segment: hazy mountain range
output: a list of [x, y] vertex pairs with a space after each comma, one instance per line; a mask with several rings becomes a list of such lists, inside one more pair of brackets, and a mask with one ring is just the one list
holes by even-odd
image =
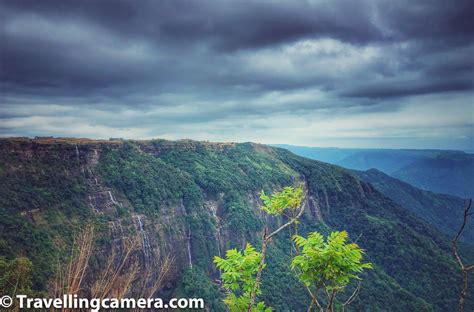
[[411, 184], [421, 189], [439, 193], [455, 195], [463, 198], [474, 197], [474, 155], [463, 151], [425, 150], [365, 149], [323, 148], [286, 145], [276, 145], [287, 149], [298, 155], [342, 166], [346, 168], [360, 170], [377, 169], [391, 176]]

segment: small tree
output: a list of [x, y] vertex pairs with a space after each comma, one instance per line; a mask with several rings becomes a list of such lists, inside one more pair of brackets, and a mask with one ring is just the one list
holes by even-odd
[[290, 186], [284, 188], [281, 192], [277, 192], [268, 197], [262, 190], [261, 197], [264, 204], [261, 209], [270, 215], [286, 217], [286, 222], [273, 231], [270, 231], [268, 225], [265, 225], [262, 238], [262, 248], [261, 252], [257, 252], [249, 243], [241, 255], [236, 249], [227, 251], [225, 260], [216, 256], [214, 260], [218, 267], [224, 271], [222, 278], [224, 282], [224, 286], [229, 292], [224, 301], [232, 312], [253, 311], [271, 311], [271, 308], [267, 308], [263, 302], [255, 303], [257, 295], [261, 294], [260, 285], [261, 275], [265, 266], [265, 262], [267, 247], [273, 237], [281, 231], [291, 225], [296, 224], [304, 212], [304, 208], [301, 204], [304, 197], [302, 188], [295, 188]]
[[[360, 279], [357, 275], [365, 269], [373, 268], [371, 263], [362, 263], [363, 253], [362, 249], [355, 243], [346, 243], [348, 236], [346, 231], [331, 233], [326, 242], [320, 233], [316, 232], [310, 233], [307, 239], [301, 236], [295, 235], [293, 239], [301, 253], [294, 257], [291, 264], [291, 268], [296, 272], [299, 279], [306, 287], [311, 297], [311, 302], [308, 311], [312, 310], [313, 305], [316, 305], [320, 312], [324, 310], [318, 298], [320, 290], [324, 290], [327, 298], [327, 302], [326, 311], [333, 312], [337, 294], [345, 288], [349, 283], [351, 279]], [[360, 283], [354, 292], [342, 305], [342, 310], [354, 300], [360, 287]]]
[[[224, 302], [231, 312], [237, 312], [246, 311], [249, 306], [252, 292], [256, 283], [256, 274], [258, 270], [262, 254], [254, 249], [251, 244], [247, 244], [242, 253], [235, 249], [227, 250], [225, 259], [215, 256], [214, 261], [219, 269], [224, 270], [221, 276], [224, 288], [228, 290]], [[271, 311], [271, 308], [267, 308], [263, 301], [252, 305], [253, 311]], [[257, 289], [257, 295], [261, 294], [261, 290]]]
[[[268, 226], [265, 226], [262, 241], [262, 250], [260, 262], [257, 272], [256, 281], [254, 288], [251, 294], [250, 301], [248, 308], [248, 312], [252, 311], [253, 304], [260, 286], [261, 273], [265, 265], [265, 261], [267, 246], [270, 242], [273, 236], [274, 236], [284, 229], [298, 222], [298, 220], [302, 215], [304, 211], [304, 206], [301, 204], [304, 197], [302, 188], [296, 188], [289, 186], [284, 188], [281, 192], [275, 192], [271, 197], [267, 196], [262, 190], [261, 197], [265, 205], [261, 207], [261, 209], [271, 215], [279, 216], [284, 215], [288, 218], [288, 221], [272, 232], [269, 232]], [[285, 214], [288, 210], [289, 214]]]

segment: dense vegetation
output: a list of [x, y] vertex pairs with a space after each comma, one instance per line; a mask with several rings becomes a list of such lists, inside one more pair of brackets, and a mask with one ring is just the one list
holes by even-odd
[[[413, 212], [419, 217], [426, 221], [450, 237], [454, 237], [462, 223], [463, 213], [463, 209], [466, 202], [462, 199], [454, 196], [435, 193], [419, 189], [407, 183], [391, 177], [375, 169], [371, 169], [366, 171], [353, 171], [362, 179], [370, 183], [379, 191], [403, 207], [408, 209]], [[462, 238], [467, 243], [474, 243], [474, 226], [467, 226]]]
[[[304, 237], [315, 230], [326, 236], [331, 232], [346, 230], [365, 249], [367, 260], [374, 264], [374, 269], [364, 275], [361, 291], [351, 310], [387, 311], [446, 311], [456, 304], [459, 285], [458, 271], [450, 253], [448, 240], [433, 227], [375, 190], [372, 186], [343, 168], [300, 157], [282, 149], [253, 144], [220, 144], [188, 141], [180, 142], [157, 141], [145, 142], [126, 142], [122, 144], [86, 143], [79, 145], [79, 157], [73, 144], [67, 142], [39, 144], [30, 141], [16, 142], [0, 140], [0, 254], [6, 264], [25, 255], [32, 263], [32, 289], [46, 291], [47, 282], [54, 274], [53, 266], [67, 249], [67, 242], [76, 228], [91, 220], [113, 222], [120, 218], [123, 225], [137, 229], [136, 213], [146, 216], [148, 233], [153, 247], [174, 253], [177, 267], [163, 292], [167, 295], [205, 296], [212, 311], [222, 311], [222, 293], [219, 286], [220, 274], [212, 262], [212, 257], [225, 250], [235, 248], [241, 250], [247, 241], [260, 250], [261, 231], [266, 221], [271, 226], [281, 224], [282, 219], [276, 216], [264, 219], [258, 208], [260, 192], [272, 193], [287, 185], [297, 185], [302, 182], [308, 195], [307, 207], [299, 225], [299, 234]], [[283, 230], [272, 242], [267, 255], [267, 266], [262, 274], [262, 301], [280, 311], [305, 311], [310, 297], [300, 289], [300, 283], [289, 268], [291, 244], [289, 233]], [[94, 189], [86, 182], [92, 180], [90, 170], [122, 205], [116, 205], [112, 213], [96, 214], [87, 202]], [[188, 265], [186, 241], [190, 244], [192, 269]], [[351, 283], [348, 287], [348, 296], [357, 284]], [[97, 164], [91, 161], [97, 151]], [[468, 307], [472, 307], [473, 301], [469, 298]]]
[[35, 152], [35, 147], [25, 143], [13, 143], [2, 139], [0, 143], [0, 255], [9, 260], [22, 256], [28, 257], [32, 264], [32, 289], [38, 291], [44, 291], [48, 281], [54, 273], [54, 266], [59, 260], [63, 254], [64, 248], [71, 241], [72, 233], [80, 224], [89, 220], [91, 213], [85, 202], [86, 187], [84, 183], [84, 177], [79, 168], [79, 162], [73, 155], [73, 146], [59, 146], [51, 145], [45, 150]]

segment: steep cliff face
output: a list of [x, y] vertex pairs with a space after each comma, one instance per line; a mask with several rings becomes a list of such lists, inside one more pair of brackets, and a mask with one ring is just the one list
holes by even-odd
[[[35, 269], [34, 286], [38, 290], [47, 288], [47, 283], [54, 275], [54, 264], [58, 258], [66, 255], [75, 231], [87, 223], [95, 222], [97, 229], [97, 246], [86, 283], [91, 286], [105, 258], [124, 252], [124, 243], [131, 237], [139, 237], [139, 242], [133, 254], [139, 261], [138, 275], [132, 293], [151, 286], [165, 260], [172, 257], [173, 262], [159, 295], [203, 296], [212, 310], [220, 310], [218, 285], [219, 273], [212, 263], [212, 256], [221, 255], [229, 248], [242, 248], [246, 242], [257, 243], [265, 217], [259, 209], [259, 193], [262, 189], [269, 193], [287, 185], [302, 184], [306, 190], [305, 211], [301, 226], [302, 234], [315, 230], [326, 232], [335, 229], [346, 229], [367, 251], [367, 255], [377, 266], [365, 279], [363, 291], [353, 307], [366, 310], [387, 310], [388, 303], [393, 311], [418, 310], [447, 310], [455, 304], [459, 282], [458, 273], [449, 253], [447, 241], [435, 230], [373, 189], [371, 185], [358, 179], [355, 175], [339, 167], [299, 157], [284, 150], [255, 144], [208, 143], [191, 141], [154, 141], [112, 142], [83, 140], [40, 141], [0, 139], [0, 256], [26, 255], [33, 261]], [[264, 299], [278, 311], [293, 309], [303, 311], [308, 301], [304, 291], [288, 270], [288, 238], [283, 235], [270, 248], [269, 264], [264, 274]], [[128, 262], [123, 271], [134, 269]], [[283, 220], [269, 219], [272, 225]]]

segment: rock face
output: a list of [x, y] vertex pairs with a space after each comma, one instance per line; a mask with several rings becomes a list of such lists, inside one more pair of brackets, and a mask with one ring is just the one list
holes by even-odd
[[[455, 303], [459, 286], [456, 267], [451, 259], [448, 241], [434, 229], [376, 191], [373, 187], [342, 168], [296, 156], [284, 150], [250, 143], [239, 144], [186, 141], [98, 141], [79, 139], [53, 140], [1, 139], [0, 144], [0, 230], [0, 256], [12, 257], [21, 254], [28, 256], [34, 263], [35, 271], [34, 288], [45, 289], [54, 274], [53, 265], [55, 256], [67, 250], [76, 231], [86, 223], [97, 223], [97, 241], [86, 284], [92, 288], [105, 263], [114, 255], [113, 263], [119, 263], [129, 241], [136, 240], [131, 256], [125, 261], [122, 274], [137, 272], [129, 295], [141, 294], [153, 288], [166, 259], [172, 259], [172, 264], [157, 294], [164, 296], [204, 296], [211, 310], [219, 310], [219, 274], [212, 262], [213, 255], [224, 255], [229, 248], [243, 248], [248, 241], [257, 245], [264, 221], [273, 227], [284, 220], [265, 217], [259, 208], [259, 192], [271, 193], [287, 185], [302, 185], [305, 191], [305, 211], [300, 228], [302, 234], [314, 231], [347, 230], [367, 252], [367, 257], [376, 264], [376, 269], [365, 278], [363, 290], [354, 308], [368, 310], [385, 310], [388, 303], [392, 310], [449, 310]], [[270, 248], [269, 264], [264, 275], [264, 300], [278, 311], [291, 310], [305, 310], [308, 300], [303, 289], [288, 270], [288, 237], [283, 233]], [[207, 279], [198, 285], [196, 276]], [[10, 234], [14, 228], [23, 230]]]

